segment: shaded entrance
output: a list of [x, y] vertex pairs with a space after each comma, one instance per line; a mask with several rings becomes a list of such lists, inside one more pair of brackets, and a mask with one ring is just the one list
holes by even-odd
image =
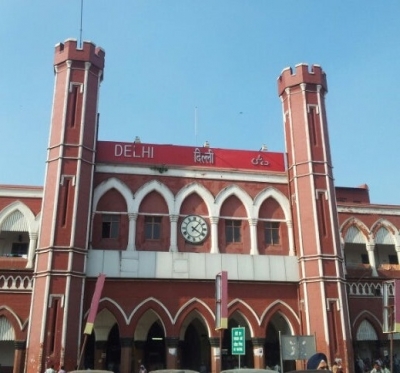
[[211, 361], [210, 344], [207, 332], [207, 330], [201, 320], [194, 318], [187, 327], [185, 333], [183, 342], [181, 348], [181, 368], [193, 370], [200, 371], [200, 367], [204, 365], [208, 371], [211, 371]]
[[[278, 313], [272, 317], [270, 322], [267, 327], [264, 347], [265, 361], [267, 369], [273, 369], [278, 366], [279, 368], [281, 363], [280, 361], [281, 357], [279, 335], [279, 331], [283, 335], [293, 335], [288, 324], [284, 317]], [[296, 361], [283, 361], [283, 371], [290, 371], [296, 369]]]

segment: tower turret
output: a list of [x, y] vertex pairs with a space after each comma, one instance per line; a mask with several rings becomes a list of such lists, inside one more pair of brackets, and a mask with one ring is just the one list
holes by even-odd
[[278, 92], [282, 102], [287, 156], [288, 160], [288, 173], [290, 200], [292, 205], [296, 250], [299, 258], [300, 272], [300, 295], [302, 334], [316, 335], [317, 350], [325, 352], [331, 362], [337, 357], [342, 358], [347, 367], [353, 367], [352, 343], [350, 337], [349, 316], [343, 270], [343, 255], [341, 251], [333, 176], [325, 104], [325, 95], [327, 91], [326, 76], [321, 67], [317, 65], [309, 66], [301, 64], [296, 66], [295, 72], [290, 68], [283, 70], [278, 79]]
[[55, 83], [43, 200], [42, 207], [41, 228], [36, 255], [35, 279], [31, 312], [27, 350], [27, 373], [42, 373], [47, 365], [65, 365], [67, 371], [74, 369], [77, 361], [81, 335], [82, 305], [82, 293], [85, 281], [85, 264], [91, 212], [91, 200], [97, 132], [98, 103], [99, 89], [103, 74], [105, 52], [90, 42], [84, 42], [82, 48], [78, 48], [76, 40], [68, 40], [55, 47], [54, 67], [55, 71]]

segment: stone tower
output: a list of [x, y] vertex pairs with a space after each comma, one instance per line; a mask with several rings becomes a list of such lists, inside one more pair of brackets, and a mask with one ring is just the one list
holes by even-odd
[[300, 274], [299, 295], [302, 331], [303, 335], [317, 335], [316, 344], [317, 351], [325, 352], [331, 364], [335, 358], [342, 358], [347, 370], [353, 370], [353, 358], [349, 319], [349, 315], [343, 269], [343, 255], [341, 250], [331, 158], [325, 104], [325, 95], [327, 91], [326, 76], [320, 66], [314, 65], [310, 67], [300, 63], [293, 72], [290, 68], [283, 71], [278, 79], [278, 92], [281, 99], [283, 110], [290, 199], [292, 208], [296, 250], [299, 258]]
[[67, 371], [75, 368], [81, 343], [82, 327], [82, 298], [85, 282], [85, 265], [91, 213], [91, 200], [97, 132], [99, 87], [102, 80], [105, 56], [104, 51], [89, 42], [84, 42], [82, 47], [78, 47], [76, 40], [69, 40], [55, 46], [55, 84], [42, 209], [42, 221], [36, 258], [36, 264], [27, 347], [26, 372], [31, 373], [41, 373], [49, 366], [65, 365]]

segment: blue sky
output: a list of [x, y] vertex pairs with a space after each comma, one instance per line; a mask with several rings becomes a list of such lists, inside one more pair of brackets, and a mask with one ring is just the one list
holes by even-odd
[[[400, 205], [399, 139], [400, 135], [400, 76], [397, 65], [400, 59], [400, 2], [396, 0], [374, 1], [352, 0], [83, 0], [83, 40], [90, 40], [106, 50], [105, 75], [100, 94], [100, 140], [131, 141], [139, 135], [143, 142], [182, 145], [200, 145], [207, 139], [212, 147], [240, 149], [259, 149], [264, 142], [271, 151], [285, 151], [281, 107], [277, 92], [276, 79], [284, 68], [301, 63], [320, 64], [327, 74], [329, 91], [326, 97], [328, 121], [336, 185], [354, 187], [365, 183], [369, 185], [371, 202]], [[55, 44], [72, 37], [79, 40], [81, 0], [1, 0], [0, 5], [0, 184], [43, 185], [54, 80], [52, 64]], [[194, 119], [197, 106], [197, 127]]]

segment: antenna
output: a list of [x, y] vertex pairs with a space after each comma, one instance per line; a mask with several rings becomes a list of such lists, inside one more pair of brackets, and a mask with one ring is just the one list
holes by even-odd
[[80, 21], [80, 33], [79, 44], [79, 48], [83, 47], [82, 46], [82, 34], [83, 18], [83, 0], [81, 0], [81, 4]]
[[194, 127], [195, 133], [195, 144], [197, 147], [197, 105], [195, 108], [195, 119], [194, 117], [195, 125], [195, 129]]

